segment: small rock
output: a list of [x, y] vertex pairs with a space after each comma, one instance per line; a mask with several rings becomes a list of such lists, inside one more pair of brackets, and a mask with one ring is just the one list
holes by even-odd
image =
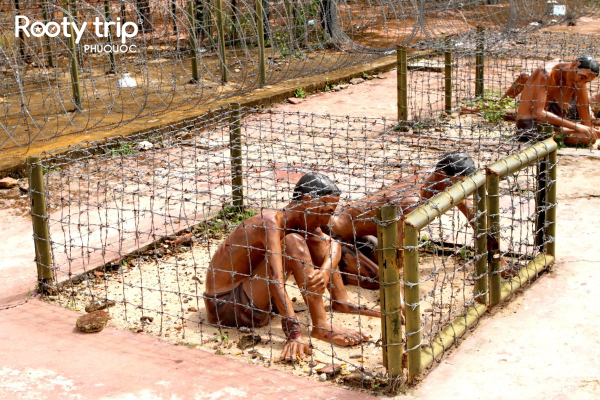
[[330, 364], [320, 369], [319, 373], [320, 372], [321, 374], [325, 374], [328, 376], [334, 376], [340, 373], [341, 369], [341, 365], [339, 364]]
[[366, 78], [367, 80], [371, 80], [374, 79], [374, 76], [370, 75], [367, 75]]
[[147, 323], [152, 323], [154, 318], [151, 316], [142, 316], [140, 319], [141, 322], [144, 323], [149, 324]]
[[342, 84], [338, 85], [339, 88], [343, 90], [344, 89], [346, 89], [350, 87], [350, 84]]
[[287, 99], [288, 102], [295, 105], [302, 103], [305, 100], [301, 98], [299, 98], [291, 97]]
[[261, 338], [259, 335], [254, 334], [250, 335], [247, 335], [242, 337], [236, 346], [242, 350], [244, 350], [247, 348], [252, 347], [257, 344], [261, 342]]
[[351, 354], [349, 358], [352, 359], [358, 359], [362, 358], [362, 355], [360, 354], [353, 354], [352, 356]]
[[196, 307], [190, 306], [187, 311], [190, 312], [196, 312], [199, 310]]
[[386, 79], [386, 76], [382, 75], [377, 75], [376, 78], [379, 79]]
[[105, 300], [103, 301], [95, 302], [88, 304], [85, 308], [86, 313], [90, 313], [108, 308], [113, 306], [116, 305], [116, 302], [112, 300]]
[[151, 150], [154, 146], [151, 142], [147, 141], [141, 141], [143, 142], [139, 142], [136, 146], [136, 149], [142, 151], [146, 151]]
[[236, 72], [237, 73], [241, 72], [240, 71], [240, 69], [237, 68], [233, 70]]
[[365, 82], [366, 81], [362, 78], [354, 78], [350, 80], [350, 84], [355, 85]]
[[319, 379], [322, 383], [323, 382], [327, 381], [327, 375], [325, 373], [321, 373], [320, 375], [319, 373]]
[[76, 326], [81, 332], [90, 333], [99, 332], [103, 330], [107, 323], [110, 318], [108, 312], [104, 311], [96, 311], [82, 316], [77, 319]]
[[2, 179], [0, 179], [0, 188], [5, 189], [13, 188], [13, 187], [17, 186], [18, 182], [17, 180], [10, 177], [6, 177]]
[[192, 277], [192, 280], [194, 280], [198, 282], [199, 284], [203, 284], [203, 283], [202, 279], [195, 275], [195, 276]]

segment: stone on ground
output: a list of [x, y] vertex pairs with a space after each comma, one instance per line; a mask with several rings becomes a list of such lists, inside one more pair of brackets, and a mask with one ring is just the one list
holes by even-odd
[[291, 97], [287, 99], [288, 102], [295, 105], [302, 103], [304, 99], [301, 98]]
[[94, 312], [84, 315], [78, 318], [76, 324], [77, 329], [85, 333], [93, 333], [102, 331], [106, 325], [110, 317], [108, 312], [104, 311], [94, 311]]
[[354, 78], [350, 80], [350, 84], [355, 85], [365, 82], [366, 81], [362, 78]]
[[18, 181], [17, 180], [10, 177], [6, 177], [2, 179], [0, 179], [0, 188], [6, 189], [15, 187], [18, 183]]

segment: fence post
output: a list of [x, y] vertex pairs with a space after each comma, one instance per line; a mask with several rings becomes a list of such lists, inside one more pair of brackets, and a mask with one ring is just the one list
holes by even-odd
[[225, 33], [223, 21], [223, 13], [222, 0], [216, 0], [216, 13], [217, 31], [219, 38], [219, 46], [221, 61], [220, 59], [221, 67], [222, 82], [227, 82], [228, 80], [227, 69], [226, 52], [225, 37]]
[[263, 16], [264, 14], [262, 0], [255, 0], [255, 4], [257, 17], [258, 43], [259, 51], [259, 86], [263, 86], [266, 82], [266, 72], [265, 53], [264, 30]]
[[[110, 25], [108, 28], [108, 35], [107, 39], [111, 49], [109, 52], [110, 66], [109, 74], [110, 73], [116, 73], [116, 65], [115, 58], [114, 54], [112, 50], [112, 28]], [[105, 19], [108, 23], [108, 21], [112, 21], [111, 17], [110, 8], [110, 4], [109, 2], [105, 0], [104, 3], [104, 7]]]
[[79, 76], [77, 54], [78, 54], [72, 25], [74, 20], [73, 19], [71, 11], [70, 0], [65, 0], [65, 10], [68, 15], [68, 22], [67, 31], [70, 37], [67, 39], [67, 43], [70, 53], [70, 72], [72, 83], [72, 88], [73, 98], [76, 109], [82, 109], [82, 99], [80, 78]]
[[408, 105], [407, 74], [407, 48], [402, 46], [397, 46], [397, 80], [398, 122], [399, 120], [398, 130], [403, 131], [408, 131]]
[[414, 227], [403, 222], [403, 257], [405, 305], [406, 333], [406, 343], [408, 358], [409, 382], [413, 381], [415, 377], [419, 375], [421, 371], [421, 344], [422, 340], [421, 327], [420, 295], [419, 290], [419, 273], [418, 269], [419, 261], [418, 247], [419, 231]]
[[197, 43], [195, 31], [196, 23], [195, 19], [194, 6], [194, 0], [188, 0], [186, 9], [189, 25], [189, 37], [191, 53], [192, 56], [191, 61], [192, 78], [191, 83], [199, 83], [199, 66], [197, 50]]
[[241, 119], [240, 106], [238, 103], [230, 103], [230, 110], [231, 114], [230, 119], [230, 127], [229, 131], [230, 135], [230, 154], [231, 164], [232, 186], [232, 194], [233, 206], [238, 209], [239, 212], [242, 212], [244, 207], [243, 182], [242, 157]]
[[489, 285], [489, 298], [490, 307], [497, 305], [500, 301], [501, 295], [500, 256], [500, 196], [499, 187], [500, 177], [488, 168], [487, 173], [487, 179], [486, 183], [487, 189], [487, 223], [489, 231], [489, 239], [493, 241], [489, 245], [487, 250], [490, 254], [490, 258], [491, 262], [488, 263]]
[[477, 43], [476, 58], [476, 77], [475, 96], [478, 97], [483, 98], [484, 94], [484, 62], [485, 40], [485, 31], [483, 27], [478, 27], [476, 39]]
[[487, 250], [487, 227], [486, 202], [487, 198], [485, 185], [480, 186], [475, 193], [477, 213], [475, 232], [476, 248], [476, 254], [479, 258], [476, 264], [476, 272], [477, 278], [475, 288], [475, 299], [478, 303], [487, 304], [488, 296], [488, 278], [487, 273], [488, 267]]
[[[48, 53], [47, 56], [48, 67], [55, 67], [54, 60], [52, 56], [52, 50], [49, 37], [46, 35], [44, 35], [44, 38], [45, 46]], [[42, 15], [44, 23], [46, 25], [49, 21], [47, 9], [46, 7], [47, 3], [45, 0], [42, 5]]]
[[381, 223], [377, 228], [378, 241], [381, 319], [383, 346], [383, 364], [387, 371], [390, 378], [394, 378], [402, 374], [402, 354], [403, 346], [402, 339], [401, 294], [400, 277], [398, 259], [398, 230], [397, 207], [392, 205], [383, 206], [377, 210], [377, 219]]
[[46, 285], [54, 281], [54, 273], [53, 269], [48, 225], [47, 224], [47, 214], [43, 176], [43, 170], [38, 157], [27, 157], [28, 172], [28, 176], [30, 192], [31, 210], [34, 238], [35, 258], [37, 266], [39, 289], [40, 292], [45, 293], [48, 291]]
[[449, 42], [447, 39], [446, 44], [446, 49], [444, 54], [445, 62], [445, 70], [444, 68], [445, 76], [445, 82], [444, 86], [445, 92], [445, 113], [449, 115], [452, 111], [452, 54], [449, 48]]
[[546, 253], [556, 257], [555, 249], [556, 243], [556, 211], [557, 203], [556, 199], [557, 193], [557, 150], [553, 150], [549, 155], [549, 179], [548, 183], [549, 187], [547, 193], [547, 206], [549, 207], [547, 211], [547, 234], [548, 240], [545, 245], [545, 249]]
[[[537, 216], [536, 221], [536, 246], [540, 252], [544, 251], [545, 247], [544, 243], [545, 241], [546, 210], [547, 191], [548, 181], [548, 159], [546, 158], [538, 163], [538, 172], [537, 174], [538, 190], [536, 197], [536, 212]], [[553, 126], [549, 124], [541, 124], [537, 126], [538, 135], [542, 138], [551, 137], [554, 131]]]

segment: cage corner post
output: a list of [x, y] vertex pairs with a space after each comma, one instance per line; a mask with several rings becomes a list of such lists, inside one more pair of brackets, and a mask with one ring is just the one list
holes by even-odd
[[75, 36], [73, 30], [73, 26], [76, 22], [73, 16], [70, 0], [64, 0], [64, 10], [63, 14], [65, 14], [68, 22], [67, 29], [68, 36], [67, 45], [70, 54], [70, 71], [72, 91], [74, 105], [76, 110], [82, 110], [82, 97], [81, 84], [79, 70], [79, 62], [78, 58], [79, 52], [75, 40]]
[[398, 124], [397, 129], [402, 132], [406, 132], [409, 128], [408, 123], [408, 77], [407, 54], [407, 48], [403, 46], [397, 46], [397, 100]]
[[232, 180], [232, 201], [233, 205], [239, 212], [243, 212], [244, 208], [243, 179], [242, 152], [241, 114], [239, 103], [230, 103], [229, 107], [230, 113], [230, 128], [229, 126], [230, 144], [231, 176]]
[[501, 267], [500, 252], [500, 176], [489, 167], [486, 172], [487, 202], [487, 226], [489, 230], [489, 236], [493, 241], [492, 246], [487, 247], [490, 254], [488, 266], [489, 286], [489, 306], [492, 307], [500, 303], [501, 299], [501, 280], [500, 271]]
[[479, 187], [475, 193], [477, 214], [476, 221], [476, 230], [475, 235], [477, 256], [479, 257], [476, 263], [476, 273], [477, 277], [476, 284], [476, 296], [475, 298], [478, 303], [486, 305], [488, 302], [488, 262], [487, 253], [488, 249], [487, 236], [487, 200], [486, 185], [484, 184]]
[[405, 220], [403, 224], [403, 256], [404, 282], [406, 330], [406, 344], [408, 356], [408, 368], [409, 374], [408, 378], [409, 382], [413, 382], [418, 375], [422, 372], [421, 346], [422, 342], [419, 282], [419, 273], [418, 269], [419, 263], [419, 229], [409, 223]]
[[557, 147], [549, 153], [549, 176], [547, 194], [547, 208], [548, 206], [547, 215], [547, 241], [545, 245], [545, 252], [551, 256], [556, 257], [556, 225], [557, 191]]
[[264, 12], [262, 0], [255, 0], [255, 5], [256, 19], [258, 39], [258, 52], [259, 58], [258, 62], [259, 66], [259, 87], [265, 86], [266, 82], [266, 70], [265, 49]]
[[475, 97], [483, 99], [484, 95], [484, 71], [485, 63], [484, 59], [485, 47], [485, 30], [482, 26], [478, 26], [476, 39], [477, 43], [476, 50], [476, 68], [475, 91]]
[[39, 157], [31, 156], [27, 158], [28, 177], [30, 192], [31, 210], [35, 256], [38, 278], [38, 288], [41, 293], [48, 293], [48, 286], [54, 282], [54, 274], [50, 244], [49, 230], [47, 222], [48, 220], [42, 167]]
[[387, 371], [390, 378], [393, 379], [403, 374], [402, 357], [403, 346], [402, 337], [402, 318], [400, 274], [398, 259], [398, 214], [397, 207], [393, 205], [383, 206], [377, 210], [377, 218], [379, 223], [377, 228], [378, 242], [379, 262], [382, 335], [383, 347], [383, 364]]

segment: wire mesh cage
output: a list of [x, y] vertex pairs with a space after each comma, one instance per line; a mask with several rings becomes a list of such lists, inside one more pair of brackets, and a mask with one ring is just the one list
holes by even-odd
[[[41, 283], [58, 303], [82, 312], [108, 308], [115, 326], [158, 335], [172, 341], [316, 379], [334, 379], [341, 383], [370, 390], [394, 388], [405, 372], [401, 368], [390, 374], [391, 349], [408, 351], [408, 367], [416, 350], [431, 346], [456, 318], [466, 315], [474, 304], [487, 303], [489, 292], [480, 282], [499, 278], [511, 284], [552, 238], [538, 235], [551, 224], [540, 221], [539, 214], [554, 205], [541, 206], [539, 193], [554, 180], [548, 177], [542, 187], [536, 167], [545, 159], [545, 171], [549, 171], [547, 154], [504, 175], [499, 185], [500, 219], [492, 239], [481, 247], [480, 237], [489, 237], [479, 222], [490, 215], [478, 208], [485, 195], [470, 199], [477, 188], [466, 189], [441, 218], [422, 226], [416, 246], [406, 242], [405, 222], [440, 197], [476, 180], [481, 188], [482, 169], [529, 150], [532, 143], [519, 142], [501, 126], [475, 125], [464, 127], [443, 121], [430, 131], [398, 132], [397, 124], [383, 119], [342, 117], [231, 107], [191, 121], [125, 139], [112, 139], [46, 154], [29, 169], [43, 175], [44, 188], [32, 183], [32, 195], [45, 199], [45, 210], [34, 209], [34, 222], [46, 212], [42, 219], [50, 231], [46, 239], [36, 232], [37, 260], [42, 263]], [[405, 271], [393, 282], [383, 275], [388, 258], [381, 253], [388, 249], [419, 252], [417, 280]], [[387, 249], [382, 243], [390, 243], [377, 209], [392, 204], [397, 211], [395, 244]], [[407, 319], [397, 342], [392, 342], [381, 322], [404, 313]], [[303, 352], [312, 354], [298, 365], [274, 362], [282, 355], [292, 357]], [[487, 261], [492, 255], [502, 257], [497, 266], [489, 275]], [[384, 291], [386, 299], [395, 298], [397, 305], [393, 311], [382, 299]], [[416, 301], [407, 291], [416, 287], [419, 291]], [[406, 307], [400, 304], [406, 292]]]

